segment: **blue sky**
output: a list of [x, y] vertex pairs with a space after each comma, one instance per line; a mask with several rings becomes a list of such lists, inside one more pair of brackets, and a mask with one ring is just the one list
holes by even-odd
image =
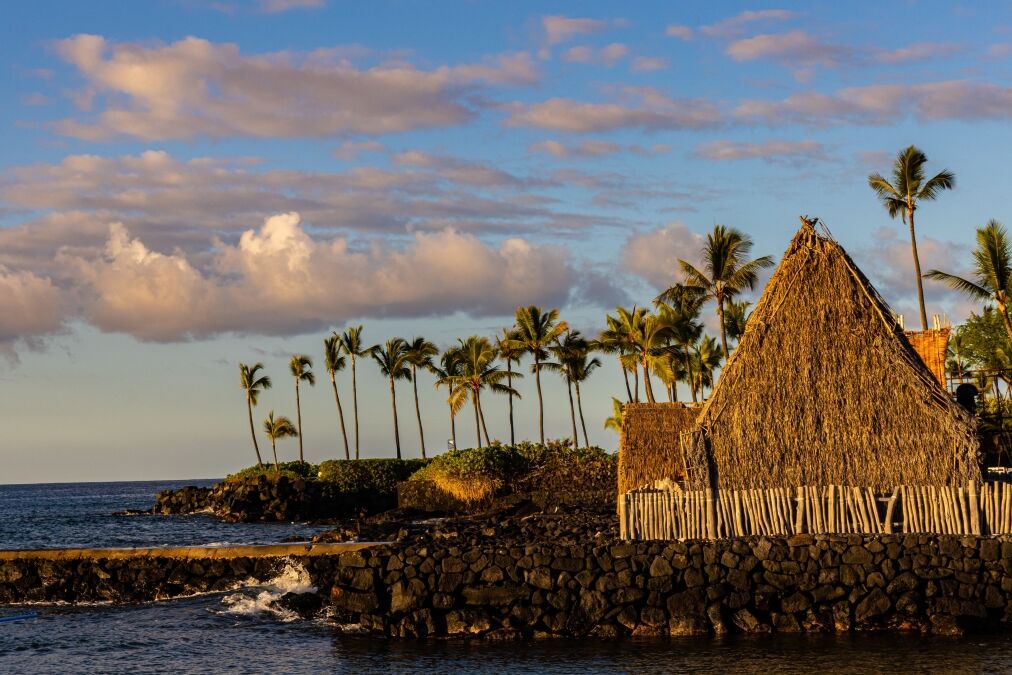
[[[333, 0], [160, 0], [148, 2], [9, 2], [0, 40], [0, 141], [0, 414], [6, 419], [0, 482], [218, 476], [251, 458], [236, 362], [263, 360], [276, 383], [257, 411], [295, 414], [286, 355], [303, 351], [318, 357], [327, 332], [363, 322], [369, 341], [423, 334], [441, 345], [504, 326], [513, 307], [531, 302], [559, 308], [574, 327], [596, 332], [610, 307], [646, 302], [675, 278], [676, 260], [695, 257], [702, 235], [716, 222], [738, 227], [754, 237], [756, 254], [781, 254], [802, 213], [821, 216], [898, 312], [915, 317], [909, 242], [901, 223], [890, 221], [865, 184], [869, 171], [887, 171], [893, 155], [912, 142], [927, 152], [931, 169], [953, 169], [958, 188], [917, 213], [923, 267], [965, 272], [974, 229], [993, 217], [1008, 222], [1003, 161], [1010, 144], [1012, 17], [1008, 4], [892, 3], [631, 3], [337, 2]], [[369, 456], [389, 456], [392, 445], [386, 389], [371, 364], [362, 364], [363, 446]], [[338, 437], [329, 387], [317, 387], [304, 398], [307, 453], [314, 460], [337, 455]], [[600, 426], [623, 384], [610, 360], [584, 394], [592, 441], [614, 448], [616, 438]], [[448, 434], [444, 403], [426, 377], [420, 386], [430, 445], [439, 446]], [[548, 377], [548, 435], [569, 433], [565, 388]], [[929, 310], [961, 320], [973, 306], [929, 284]], [[400, 408], [406, 455], [417, 454], [412, 410], [405, 385]], [[522, 436], [535, 431], [535, 397], [527, 381], [519, 420]], [[491, 434], [504, 437], [504, 405], [495, 402]]]

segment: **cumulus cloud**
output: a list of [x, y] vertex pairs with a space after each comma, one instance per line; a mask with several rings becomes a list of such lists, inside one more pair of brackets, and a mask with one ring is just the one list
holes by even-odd
[[421, 70], [400, 62], [361, 68], [327, 50], [306, 54], [277, 53], [244, 56], [235, 44], [215, 43], [192, 36], [162, 47], [110, 42], [99, 35], [78, 35], [55, 44], [58, 54], [81, 73], [86, 84], [74, 94], [84, 119], [68, 118], [54, 126], [62, 134], [93, 140], [130, 136], [145, 139], [189, 138], [194, 136], [317, 137], [348, 133], [373, 135], [462, 124], [476, 116], [464, 99], [479, 86], [490, 84], [528, 84], [538, 79], [537, 70], [528, 54], [505, 54], [480, 63]]
[[667, 288], [683, 277], [677, 260], [687, 260], [694, 265], [698, 263], [699, 253], [705, 241], [703, 235], [693, 232], [682, 222], [674, 222], [662, 227], [632, 235], [625, 243], [620, 252], [620, 259], [624, 268], [629, 272], [643, 278], [659, 291]]
[[639, 129], [648, 131], [704, 128], [717, 125], [721, 120], [721, 115], [715, 103], [701, 99], [673, 99], [655, 89], [643, 87], [627, 87], [622, 90], [619, 102], [603, 103], [584, 102], [566, 98], [553, 98], [536, 104], [513, 104], [507, 126], [532, 127], [579, 133], [599, 132], [620, 129]]
[[62, 329], [67, 308], [63, 292], [49, 279], [28, 271], [16, 271], [0, 265], [0, 354], [10, 361], [17, 361], [15, 348], [20, 343], [27, 343], [30, 347], [38, 345], [39, 338]]
[[827, 159], [825, 149], [822, 144], [813, 140], [803, 140], [797, 141], [773, 139], [759, 143], [754, 143], [726, 140], [719, 140], [703, 144], [696, 148], [695, 155], [714, 161], [728, 161], [748, 159], [759, 159], [771, 163], [785, 162], [796, 163], [808, 160], [823, 161]]
[[280, 13], [296, 9], [317, 8], [321, 8], [325, 6], [327, 0], [257, 0], [260, 11], [267, 13]]
[[730, 38], [738, 35], [755, 23], [766, 23], [789, 20], [794, 18], [798, 15], [792, 11], [781, 9], [765, 9], [761, 10], [748, 10], [713, 24], [702, 26], [698, 31], [708, 37], [719, 38]]
[[994, 84], [959, 80], [953, 80], [918, 84], [874, 85], [844, 88], [830, 94], [814, 92], [801, 92], [779, 101], [747, 100], [738, 105], [734, 113], [738, 119], [774, 125], [797, 123], [820, 125], [849, 124], [882, 124], [911, 116], [919, 120], [935, 120], [958, 119], [964, 120], [1007, 119], [1012, 115], [1012, 88]]
[[692, 40], [694, 36], [694, 32], [692, 28], [688, 26], [676, 24], [671, 24], [666, 27], [665, 34], [670, 37], [674, 37], [683, 40]]
[[103, 254], [92, 257], [64, 254], [61, 258], [81, 287], [82, 313], [93, 324], [104, 331], [123, 332], [143, 340], [178, 341], [230, 332], [283, 335], [315, 330], [352, 318], [385, 316], [408, 317], [447, 314], [460, 311], [477, 316], [509, 313], [520, 303], [563, 304], [575, 282], [566, 251], [512, 237], [493, 247], [470, 235], [451, 230], [415, 234], [402, 248], [373, 241], [359, 247], [345, 238], [318, 240], [306, 233], [297, 212], [268, 217], [261, 228], [244, 232], [235, 246], [219, 241], [209, 262], [199, 266], [181, 252], [163, 253], [152, 251], [141, 239], [131, 237], [122, 225], [112, 225]]
[[542, 16], [542, 26], [546, 44], [552, 46], [568, 41], [577, 36], [598, 33], [608, 28], [609, 21], [586, 18], [575, 18], [558, 15]]
[[619, 43], [612, 43], [599, 49], [589, 46], [576, 46], [569, 49], [562, 56], [563, 61], [571, 63], [613, 65], [627, 56], [629, 52], [627, 45]]

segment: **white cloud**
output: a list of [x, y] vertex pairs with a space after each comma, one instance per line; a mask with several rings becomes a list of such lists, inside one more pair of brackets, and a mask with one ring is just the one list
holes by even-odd
[[64, 119], [54, 126], [62, 134], [93, 140], [130, 136], [145, 139], [189, 138], [194, 136], [317, 137], [348, 133], [373, 135], [466, 123], [476, 115], [465, 97], [482, 84], [531, 84], [539, 77], [532, 59], [525, 53], [504, 54], [479, 63], [420, 70], [399, 61], [360, 69], [332, 49], [303, 54], [283, 52], [252, 56], [241, 54], [238, 46], [190, 37], [165, 46], [146, 46], [130, 43], [112, 43], [97, 35], [78, 35], [57, 43], [57, 52], [83, 75], [86, 84], [74, 94], [82, 110], [81, 119]]
[[698, 31], [709, 37], [720, 38], [728, 38], [733, 37], [741, 33], [750, 25], [756, 23], [766, 23], [790, 20], [796, 17], [797, 13], [782, 9], [765, 9], [761, 10], [748, 10], [731, 17], [710, 25], [702, 26]]
[[568, 41], [577, 36], [598, 33], [608, 29], [609, 21], [586, 18], [574, 18], [558, 15], [542, 16], [542, 27], [544, 32], [546, 45], [553, 46]]
[[663, 227], [632, 235], [626, 242], [620, 252], [620, 259], [625, 270], [646, 280], [658, 291], [664, 290], [683, 278], [678, 261], [681, 259], [697, 265], [699, 253], [705, 241], [703, 236], [689, 230], [683, 222], [673, 222]]
[[315, 330], [352, 318], [386, 316], [428, 316], [462, 311], [475, 316], [509, 313], [519, 304], [533, 303], [558, 306], [565, 302], [575, 281], [565, 250], [541, 246], [514, 237], [492, 247], [469, 235], [449, 230], [433, 233], [417, 233], [403, 248], [373, 242], [362, 248], [344, 239], [317, 240], [308, 235], [295, 212], [269, 217], [260, 229], [245, 231], [236, 246], [219, 242], [209, 262], [200, 267], [180, 251], [169, 254], [154, 252], [119, 225], [112, 225], [103, 255], [92, 257], [65, 254], [61, 257], [81, 287], [82, 313], [101, 330], [127, 333], [143, 340], [175, 341], [233, 332], [286, 335]]
[[642, 87], [627, 87], [622, 90], [622, 97], [618, 103], [593, 103], [564, 98], [553, 98], [536, 104], [514, 104], [506, 124], [510, 126], [534, 127], [578, 133], [599, 132], [627, 128], [650, 130], [698, 129], [713, 126], [720, 122], [720, 112], [712, 102], [700, 99], [673, 99], [655, 89]]
[[665, 34], [670, 37], [675, 37], [687, 41], [693, 39], [694, 33], [692, 28], [688, 26], [676, 24], [671, 24], [666, 27]]
[[63, 325], [67, 308], [63, 294], [49, 278], [39, 276], [29, 271], [16, 271], [0, 265], [0, 354], [12, 361], [16, 360], [15, 348], [19, 342], [26, 341], [33, 347], [40, 337], [60, 330]]
[[696, 155], [712, 161], [727, 161], [747, 159], [760, 159], [767, 162], [798, 162], [804, 160], [814, 160], [823, 161], [827, 159], [823, 145], [813, 140], [795, 141], [774, 139], [758, 143], [754, 143], [725, 140], [720, 140], [702, 144], [696, 148]]

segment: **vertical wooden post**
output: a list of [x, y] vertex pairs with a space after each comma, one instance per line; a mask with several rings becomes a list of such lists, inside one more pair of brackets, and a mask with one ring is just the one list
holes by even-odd
[[898, 494], [900, 493], [900, 486], [896, 486], [887, 504], [883, 530], [885, 534], [893, 534], [893, 516]]

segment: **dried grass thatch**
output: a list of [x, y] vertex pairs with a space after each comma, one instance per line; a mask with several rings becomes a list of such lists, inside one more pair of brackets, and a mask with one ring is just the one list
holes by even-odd
[[945, 393], [909, 343], [889, 308], [838, 243], [805, 226], [794, 238], [747, 323], [747, 329], [698, 419], [708, 445], [706, 453], [720, 488], [747, 488], [839, 484], [885, 488], [900, 485], [954, 485], [981, 480], [973, 422]]
[[627, 403], [624, 409], [618, 464], [618, 494], [664, 479], [685, 479], [685, 468], [683, 455], [679, 445], [681, 433], [692, 429], [699, 411], [699, 407], [676, 403]]
[[946, 384], [946, 355], [951, 329], [947, 327], [941, 329], [922, 331], [907, 331], [905, 334], [908, 341], [935, 378], [944, 388]]

